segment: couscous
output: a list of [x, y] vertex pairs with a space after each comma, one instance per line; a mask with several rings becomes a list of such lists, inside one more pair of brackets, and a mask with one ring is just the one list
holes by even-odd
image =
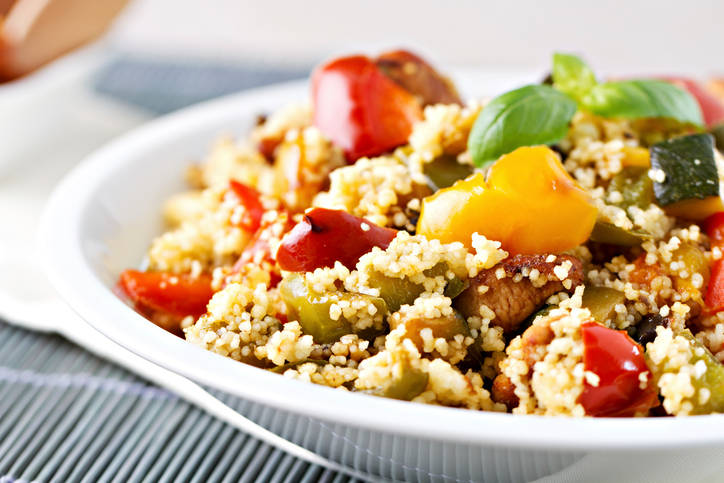
[[724, 412], [724, 206], [721, 199], [724, 164], [712, 134], [724, 116], [719, 100], [691, 81], [666, 79], [601, 82], [577, 56], [555, 54], [551, 79], [486, 100], [462, 102], [452, 83], [416, 55], [401, 50], [372, 58], [357, 56], [336, 59], [318, 68], [312, 76], [312, 102], [291, 106], [260, 120], [244, 143], [220, 138], [206, 159], [185, 172], [192, 190], [170, 198], [163, 209], [170, 229], [150, 243], [143, 271], [128, 270], [121, 275], [117, 292], [151, 321], [206, 350], [295, 379], [343, 390], [445, 406], [523, 414], [578, 416], [680, 416]]

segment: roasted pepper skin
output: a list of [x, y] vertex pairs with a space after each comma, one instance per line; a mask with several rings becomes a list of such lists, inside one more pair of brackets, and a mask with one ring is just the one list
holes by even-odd
[[[711, 270], [711, 278], [708, 285], [705, 300], [706, 303], [705, 312], [710, 315], [724, 310], [724, 258], [712, 261]], [[720, 212], [711, 216], [704, 221], [703, 227], [710, 239], [712, 248], [717, 247], [721, 250], [724, 250], [724, 212]]]
[[596, 374], [599, 379], [596, 387], [586, 382], [579, 401], [589, 416], [598, 417], [629, 417], [639, 414], [646, 414], [648, 410], [659, 405], [658, 394], [653, 383], [650, 379], [642, 386], [640, 375], [649, 371], [644, 355], [644, 350], [624, 332], [614, 330], [592, 321], [582, 323], [581, 332], [584, 349], [583, 359], [585, 370]]
[[396, 230], [377, 226], [366, 220], [347, 213], [341, 210], [334, 210], [323, 208], [314, 208], [305, 214], [302, 221], [295, 226], [282, 242], [276, 254], [276, 261], [283, 270], [299, 272], [311, 272], [318, 268], [331, 267], [338, 261], [352, 271], [361, 257], [376, 247], [386, 249], [397, 234]]
[[311, 78], [314, 109], [314, 124], [336, 145], [344, 150], [347, 160], [351, 163], [364, 156], [370, 157], [382, 154], [406, 143], [415, 122], [422, 119], [422, 107], [414, 95], [386, 76], [373, 60], [364, 56], [352, 56], [334, 60], [316, 69]]

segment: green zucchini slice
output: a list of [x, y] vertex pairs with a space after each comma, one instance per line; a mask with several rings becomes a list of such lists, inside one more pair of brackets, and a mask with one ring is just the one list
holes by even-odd
[[724, 210], [720, 195], [719, 177], [714, 157], [714, 137], [706, 132], [672, 138], [655, 144], [650, 147], [652, 169], [662, 171], [666, 177], [662, 181], [656, 180], [658, 174], [654, 171], [654, 193], [658, 204], [670, 215], [695, 220], [702, 220], [714, 213]]

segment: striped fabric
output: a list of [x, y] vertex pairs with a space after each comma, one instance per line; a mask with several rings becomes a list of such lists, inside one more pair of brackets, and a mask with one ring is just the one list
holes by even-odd
[[328, 482], [342, 483], [356, 481], [292, 457], [208, 415], [165, 390], [155, 387], [125, 370], [96, 357], [58, 336], [35, 333], [0, 322], [0, 483], [103, 482], [253, 482], [265, 483]]

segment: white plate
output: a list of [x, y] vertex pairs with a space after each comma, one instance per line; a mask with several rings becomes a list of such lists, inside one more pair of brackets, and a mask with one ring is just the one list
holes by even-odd
[[[724, 467], [724, 415], [685, 418], [611, 419], [581, 419], [526, 417], [429, 406], [350, 393], [287, 379], [192, 346], [148, 322], [115, 297], [111, 290], [121, 270], [138, 265], [152, 237], [161, 231], [160, 205], [170, 194], [183, 190], [182, 167], [203, 156], [219, 133], [230, 132], [244, 137], [258, 113], [266, 113], [306, 95], [305, 84], [292, 83], [223, 98], [158, 119], [116, 140], [85, 160], [54, 191], [43, 215], [40, 237], [42, 263], [54, 287], [79, 315], [112, 340], [147, 359], [198, 382], [242, 399], [239, 406], [272, 430], [326, 456], [363, 470], [407, 480], [443, 481], [445, 477], [466, 481], [525, 481], [548, 477], [545, 481], [579, 481], [590, 478], [600, 481], [703, 481]], [[506, 88], [537, 80], [535, 75], [486, 74], [476, 71], [461, 76], [469, 94], [494, 94]]]

